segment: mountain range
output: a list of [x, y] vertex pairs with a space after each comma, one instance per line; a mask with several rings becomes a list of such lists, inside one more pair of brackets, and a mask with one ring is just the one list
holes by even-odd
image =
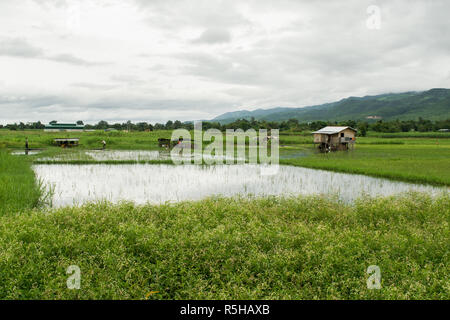
[[301, 122], [316, 121], [320, 120], [324, 121], [363, 120], [367, 121], [384, 120], [416, 120], [420, 117], [431, 120], [441, 120], [450, 118], [450, 89], [436, 88], [427, 91], [415, 92], [392, 93], [370, 96], [345, 98], [339, 101], [318, 105], [299, 108], [292, 108], [280, 107], [268, 109], [258, 109], [251, 111], [245, 110], [225, 113], [211, 120], [216, 122], [225, 123], [229, 123], [239, 119], [251, 119], [271, 121], [283, 121], [291, 119], [296, 119]]

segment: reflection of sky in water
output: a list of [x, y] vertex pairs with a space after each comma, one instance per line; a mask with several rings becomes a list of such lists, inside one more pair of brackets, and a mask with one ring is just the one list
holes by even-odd
[[284, 154], [280, 154], [280, 159], [289, 159], [300, 158], [308, 156], [312, 153], [309, 152], [309, 153], [305, 151], [300, 151], [296, 150], [298, 151], [286, 153]]
[[[66, 161], [83, 160], [106, 161], [110, 160], [123, 161], [141, 161], [164, 160], [172, 160], [171, 155], [169, 151], [160, 151], [154, 150], [150, 151], [140, 150], [91, 150], [89, 151], [82, 151], [62, 154], [52, 157], [47, 157], [38, 159], [42, 161]], [[222, 157], [203, 154], [203, 159], [223, 159], [225, 160], [231, 158], [224, 155]], [[175, 157], [180, 159], [187, 156], [181, 153]], [[193, 151], [190, 157], [193, 157], [194, 153]]]
[[288, 166], [280, 166], [278, 172], [273, 175], [261, 175], [261, 166], [253, 165], [231, 165], [203, 166], [187, 165], [183, 166], [165, 165], [35, 165], [34, 169], [38, 178], [54, 188], [53, 205], [58, 206], [77, 204], [89, 201], [104, 199], [114, 202], [122, 200], [129, 200], [141, 204], [148, 202], [153, 203], [163, 203], [167, 201], [197, 200], [214, 195], [230, 196], [239, 195], [253, 195], [257, 196], [278, 195], [309, 195], [313, 194], [338, 195], [343, 201], [351, 201], [365, 194], [373, 196], [385, 196], [408, 191], [422, 191], [434, 194], [449, 188], [438, 188], [430, 186], [418, 185], [359, 175], [354, 175]]
[[34, 155], [38, 154], [42, 152], [41, 150], [31, 150], [27, 151], [23, 150], [18, 150], [20, 151], [15, 151], [11, 152], [11, 155]]
[[136, 150], [92, 150], [88, 151], [84, 151], [72, 152], [64, 154], [60, 154], [53, 157], [49, 157], [38, 159], [44, 161], [62, 161], [85, 160], [104, 161], [111, 160], [124, 161], [128, 160], [139, 161], [162, 160], [166, 160], [170, 158], [170, 154], [167, 152], [154, 151]]
[[134, 160], [138, 161], [159, 160], [164, 160], [169, 158], [169, 153], [161, 153], [161, 155], [159, 151], [143, 151], [139, 150], [135, 151], [121, 151], [116, 150], [112, 151], [87, 151], [86, 155], [92, 158], [97, 161], [114, 160]]

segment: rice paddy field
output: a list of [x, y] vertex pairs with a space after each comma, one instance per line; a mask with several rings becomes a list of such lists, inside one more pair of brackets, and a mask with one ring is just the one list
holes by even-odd
[[[52, 140], [62, 135], [40, 131], [0, 131], [0, 298], [5, 299], [450, 299], [449, 267], [450, 173], [450, 134], [427, 135], [385, 136], [370, 133], [366, 138], [358, 138], [355, 151], [321, 154], [315, 151], [309, 133], [290, 133], [280, 135], [280, 166], [275, 175], [263, 176], [259, 165], [173, 165], [166, 150], [158, 147], [157, 138], [170, 138], [168, 131], [134, 133], [116, 132], [64, 133], [64, 137], [80, 137], [80, 147], [71, 149], [52, 147]], [[72, 265], [80, 266], [81, 286], [79, 290], [68, 290], [66, 268]], [[375, 264], [381, 269], [381, 290], [369, 290], [367, 268]], [[26, 136], [35, 152], [24, 155], [23, 150]], [[107, 151], [99, 151], [102, 139], [107, 141]]]
[[[362, 140], [360, 144], [358, 140], [355, 151], [349, 152], [319, 154], [312, 152], [310, 147], [304, 147], [303, 151], [311, 154], [307, 157], [302, 157], [283, 159], [281, 162], [285, 164], [350, 173], [355, 173], [398, 180], [419, 183], [423, 183], [450, 186], [450, 139], [421, 139], [417, 142], [415, 139], [407, 140], [402, 144], [394, 144], [382, 143], [378, 140], [371, 142]], [[301, 152], [301, 146], [298, 150], [294, 149], [297, 152]]]

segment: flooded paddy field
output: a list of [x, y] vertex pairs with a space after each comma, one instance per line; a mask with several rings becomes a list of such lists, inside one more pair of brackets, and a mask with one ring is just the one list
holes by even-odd
[[71, 151], [48, 157], [42, 157], [38, 159], [38, 161], [43, 161], [55, 162], [68, 161], [66, 162], [83, 160], [98, 161], [142, 161], [165, 160], [170, 160], [170, 154], [168, 151], [150, 150], [82, 150], [80, 151]]
[[[118, 163], [123, 162], [136, 162], [169, 161], [175, 159], [181, 160], [182, 159], [194, 159], [194, 152], [191, 154], [180, 154], [172, 156], [169, 150], [80, 150], [74, 151], [70, 150], [56, 155], [43, 157], [38, 158], [36, 162], [48, 164], [72, 163], [80, 161], [85, 161], [89, 163], [116, 162]], [[235, 160], [241, 160], [244, 158], [233, 157], [203, 154], [203, 159], [208, 161], [209, 159], [226, 161], [230, 159]]]
[[[49, 147], [47, 135], [42, 135], [42, 143], [31, 145], [47, 149], [37, 156], [11, 156], [12, 148], [20, 149], [23, 144], [2, 143], [9, 148], [0, 154], [0, 194], [3, 200], [0, 210], [2, 230], [0, 237], [5, 258], [2, 273], [4, 298], [32, 299], [144, 299], [150, 290], [159, 291], [155, 299], [339, 299], [449, 299], [447, 263], [448, 265], [449, 169], [449, 143], [429, 139], [428, 144], [368, 144], [372, 138], [365, 138], [352, 153], [316, 154], [311, 145], [286, 144], [280, 151], [281, 168], [269, 176], [265, 167], [248, 165], [184, 166], [167, 165], [172, 161], [145, 161], [136, 165], [136, 160], [170, 156], [166, 149], [157, 149], [156, 133], [128, 133], [109, 142], [107, 150], [94, 150], [107, 134], [92, 137], [86, 132], [82, 147], [70, 149]], [[75, 264], [82, 267], [82, 290], [66, 290], [67, 276], [64, 267]], [[367, 290], [367, 266], [378, 264], [382, 271], [382, 290]], [[445, 185], [441, 188], [380, 179], [381, 174], [386, 178]], [[40, 184], [49, 188], [55, 209], [51, 209]], [[75, 159], [65, 162], [52, 161], [41, 163], [37, 159], [46, 158]], [[143, 153], [138, 149], [151, 139], [155, 142]], [[71, 206], [103, 199], [112, 203], [91, 203], [85, 206]], [[194, 202], [176, 202], [202, 199], [211, 196], [220, 196]], [[361, 175], [341, 174], [350, 169]], [[408, 191], [422, 191], [418, 193], [397, 194]], [[304, 137], [289, 136], [293, 141]], [[302, 197], [317, 194], [323, 197]], [[140, 206], [147, 202], [157, 205]], [[132, 203], [118, 203], [125, 199]]]
[[30, 150], [15, 150], [11, 151], [11, 155], [16, 155], [14, 156], [23, 155], [35, 155], [39, 154], [44, 151], [42, 150], [36, 149], [32, 150], [34, 149]]
[[123, 200], [132, 201], [138, 204], [151, 203], [156, 204], [189, 200], [198, 200], [211, 196], [271, 196], [322, 195], [338, 198], [346, 202], [350, 202], [365, 195], [374, 196], [387, 196], [410, 191], [418, 191], [433, 194], [448, 192], [448, 188], [443, 188], [393, 181], [361, 175], [348, 174], [289, 166], [279, 166], [277, 173], [265, 176], [263, 166], [255, 165], [225, 165], [207, 166], [185, 165], [180, 166], [168, 165], [100, 165], [33, 165], [36, 174], [53, 194], [51, 203], [56, 207], [78, 205], [91, 201], [106, 200], [115, 203]]

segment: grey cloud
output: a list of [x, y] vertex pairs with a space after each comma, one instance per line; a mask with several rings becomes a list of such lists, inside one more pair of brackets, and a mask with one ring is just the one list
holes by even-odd
[[[139, 18], [139, 26], [155, 35], [158, 41], [150, 41], [144, 32], [130, 33], [126, 48], [120, 48], [117, 61], [110, 68], [83, 70], [75, 75], [68, 92], [78, 90], [87, 96], [82, 100], [67, 96], [30, 97], [15, 101], [0, 98], [1, 111], [24, 110], [25, 115], [38, 111], [63, 110], [70, 112], [87, 112], [86, 119], [140, 117], [150, 119], [176, 118], [179, 114], [191, 119], [206, 114], [213, 116], [223, 112], [247, 107], [302, 106], [332, 101], [350, 96], [425, 89], [450, 86], [450, 50], [449, 23], [450, 2], [445, 0], [424, 1], [416, 0], [350, 0], [346, 1], [250, 0], [244, 2], [235, 0], [222, 1], [218, 0], [128, 0], [128, 4], [136, 3], [138, 15], [126, 18], [133, 21]], [[43, 38], [25, 33], [30, 42], [22, 38], [5, 43], [0, 40], [0, 55], [40, 59], [86, 67], [98, 65], [88, 53], [82, 57], [66, 54], [50, 54], [32, 44], [49, 48]], [[366, 10], [372, 3], [381, 6], [382, 22], [380, 30], [368, 30], [365, 23], [368, 16]], [[111, 34], [100, 35], [93, 32], [96, 37], [87, 35], [80, 43], [84, 52], [89, 52], [94, 41], [113, 40], [120, 46], [122, 38]], [[64, 8], [64, 0], [46, 0], [49, 6]], [[120, 3], [119, 0], [91, 0], [101, 5]], [[93, 79], [79, 80], [81, 75]], [[136, 63], [137, 52], [143, 52]], [[53, 41], [50, 34], [45, 40]], [[67, 89], [62, 86], [54, 91]], [[129, 66], [139, 64], [138, 69]], [[8, 117], [15, 117], [12, 111]]]
[[281, 62], [274, 59], [274, 54], [266, 51], [262, 52], [253, 51], [245, 55], [233, 53], [211, 54], [202, 53], [183, 55], [176, 55], [177, 58], [184, 62], [184, 66], [181, 70], [184, 74], [198, 77], [205, 80], [233, 85], [253, 86], [270, 87], [274, 88], [283, 87], [289, 84], [289, 74], [283, 68], [286, 66]]
[[95, 83], [77, 82], [79, 83], [75, 83], [71, 84], [71, 86], [85, 89], [94, 90], [111, 90], [117, 88], [117, 86], [116, 85], [102, 84]]
[[259, 73], [257, 72], [247, 65], [237, 65], [238, 60], [234, 60], [228, 56], [224, 55], [217, 55], [202, 53], [194, 53], [190, 54], [176, 55], [175, 57], [185, 64], [181, 70], [184, 74], [199, 77], [211, 81], [228, 83], [247, 84], [256, 84]]
[[31, 108], [39, 108], [57, 104], [62, 102], [61, 98], [56, 96], [48, 95], [7, 95], [3, 94], [5, 95], [0, 95], [0, 106], [27, 106]]
[[[186, 114], [189, 118], [189, 114], [203, 114], [203, 110], [210, 108], [224, 112], [229, 111], [230, 104], [222, 102], [207, 99], [203, 100], [169, 99], [158, 99], [128, 94], [121, 95], [113, 94], [105, 95], [101, 98], [93, 99], [88, 102], [84, 102], [75, 96], [69, 95], [59, 95], [52, 96], [35, 94], [24, 96], [12, 96], [0, 95], [0, 108], [2, 111], [2, 117], [1, 122], [5, 123], [17, 121], [36, 121], [38, 120], [46, 122], [56, 119], [64, 118], [64, 120], [77, 119], [91, 120], [91, 122], [97, 121], [102, 119], [109, 121], [143, 120], [141, 114], [146, 114], [146, 121], [165, 121], [176, 118], [178, 114]], [[169, 118], [166, 114], [173, 114]], [[90, 84], [77, 84], [81, 86]]]
[[49, 55], [45, 54], [44, 50], [40, 48], [33, 45], [26, 40], [21, 38], [7, 38], [0, 41], [0, 56], [7, 56], [20, 58], [33, 59], [43, 59], [56, 62], [88, 67], [87, 66], [106, 65], [110, 63], [102, 62], [96, 62], [88, 61], [67, 53], [55, 55]]
[[0, 42], [0, 56], [7, 56], [27, 58], [37, 58], [43, 56], [43, 50], [39, 48], [32, 45], [25, 40], [20, 38], [14, 38], [12, 39], [5, 39]]
[[219, 28], [211, 28], [206, 30], [197, 38], [191, 42], [196, 43], [216, 44], [219, 43], [226, 43], [231, 41], [231, 36], [229, 31], [225, 29]]
[[146, 82], [138, 77], [139, 76], [131, 75], [127, 75], [121, 74], [123, 75], [113, 75], [111, 78], [111, 80], [118, 83], [125, 84], [129, 86], [135, 86], [144, 85]]
[[110, 63], [100, 62], [94, 62], [85, 60], [75, 56], [71, 54], [58, 54], [60, 55], [49, 56], [45, 57], [45, 59], [56, 62], [66, 63], [68, 64], [87, 67], [87, 66], [91, 66], [106, 65]]
[[141, 110], [155, 110], [190, 111], [201, 110], [205, 108], [214, 108], [221, 107], [223, 108], [229, 105], [222, 102], [209, 100], [197, 100], [175, 99], [161, 99], [125, 96], [127, 97], [106, 97], [96, 102], [89, 103], [87, 106], [91, 108], [106, 110], [127, 110], [131, 113]]
[[157, 0], [150, 1], [144, 0], [134, 0], [134, 2], [148, 14], [147, 23], [153, 27], [163, 29], [168, 31], [181, 29], [188, 26], [194, 26], [204, 28], [226, 28], [231, 26], [246, 25], [250, 25], [250, 22], [236, 9], [236, 2], [232, 1], [199, 0], [195, 1], [187, 0], [175, 0], [171, 1]]
[[[325, 89], [327, 85], [331, 88], [337, 86], [346, 87], [345, 91], [351, 91], [354, 77], [366, 80], [365, 87], [381, 88], [385, 80], [381, 80], [379, 74], [383, 69], [392, 79], [397, 79], [427, 67], [426, 61], [436, 61], [442, 50], [448, 54], [448, 40], [438, 36], [445, 27], [449, 29], [450, 23], [442, 16], [444, 1], [425, 5], [420, 2], [402, 3], [402, 5], [380, 4], [387, 11], [380, 31], [368, 30], [365, 25], [367, 2], [346, 3], [345, 8], [348, 12], [342, 11], [340, 16], [332, 12], [338, 12], [340, 3], [321, 3], [308, 23], [296, 21], [289, 27], [283, 28], [284, 33], [264, 37], [244, 51], [228, 50], [211, 54], [177, 55], [178, 60], [185, 61], [184, 73], [197, 76], [207, 80], [232, 84], [256, 85], [278, 90], [282, 93], [293, 88], [304, 87], [314, 88], [317, 83]], [[301, 7], [294, 7], [305, 2], [290, 3], [283, 1], [293, 12]], [[409, 66], [415, 61], [419, 62], [413, 71]], [[439, 17], [438, 22], [434, 21], [432, 17]], [[362, 81], [356, 81], [357, 85], [363, 85]], [[441, 60], [449, 59], [441, 56]], [[433, 53], [429, 54], [432, 47]]]

